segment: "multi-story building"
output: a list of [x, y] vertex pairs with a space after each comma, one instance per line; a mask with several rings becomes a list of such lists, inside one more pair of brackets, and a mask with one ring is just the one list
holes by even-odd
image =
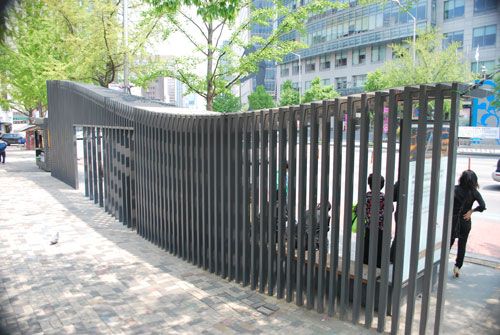
[[[456, 40], [462, 44], [462, 51], [467, 62], [471, 64], [473, 71], [480, 71], [484, 67], [488, 70], [493, 69], [500, 56], [500, 45], [497, 41], [500, 30], [500, 6], [496, 0], [419, 0], [410, 11], [412, 17], [394, 2], [389, 1], [381, 5], [359, 6], [352, 0], [344, 0], [350, 4], [350, 8], [338, 11], [330, 10], [310, 18], [308, 22], [305, 36], [300, 36], [296, 33], [290, 34], [287, 38], [299, 39], [308, 44], [309, 48], [287, 55], [282, 63], [277, 66], [276, 80], [279, 99], [281, 85], [289, 79], [302, 93], [309, 88], [313, 78], [320, 77], [324, 85], [331, 85], [342, 94], [348, 94], [361, 92], [368, 73], [374, 71], [386, 61], [392, 59], [391, 45], [412, 37], [414, 32], [412, 16], [416, 18], [417, 31], [430, 27], [435, 27], [443, 33], [445, 37], [443, 44]], [[290, 0], [288, 4], [292, 9], [299, 4], [295, 0]], [[474, 60], [479, 49], [479, 62]]]
[[[258, 66], [258, 71], [245, 77], [241, 81], [240, 96], [241, 94], [242, 103], [247, 103], [248, 99], [248, 95], [255, 91], [256, 87], [260, 85], [264, 86], [267, 92], [274, 97], [276, 97], [276, 64], [272, 61], [261, 61]], [[272, 32], [273, 28], [272, 24], [265, 26], [266, 25], [253, 24], [248, 33], [247, 39], [249, 39], [253, 36], [258, 36], [264, 38], [269, 37]], [[255, 8], [268, 8], [274, 5], [270, 0], [252, 0], [252, 3]], [[244, 15], [248, 15], [250, 11], [246, 11]], [[252, 52], [255, 50], [246, 50], [246, 52]]]
[[142, 89], [141, 95], [148, 98], [153, 99], [159, 100], [164, 102], [172, 104], [178, 107], [184, 107], [183, 98], [183, 86], [181, 82], [175, 79], [167, 77], [159, 77], [149, 85], [147, 89]]

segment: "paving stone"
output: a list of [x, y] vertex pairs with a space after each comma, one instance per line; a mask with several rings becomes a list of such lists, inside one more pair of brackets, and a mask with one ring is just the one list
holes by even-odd
[[[0, 304], [1, 310], [0, 326], [11, 334], [138, 334], [241, 334], [278, 333], [296, 321], [300, 328], [292, 329], [306, 333], [306, 326], [315, 323], [318, 317], [299, 307], [265, 296], [196, 267], [153, 245], [120, 223], [86, 198], [82, 194], [37, 168], [33, 161], [33, 153], [9, 147], [7, 164], [0, 166], [0, 201], [3, 213], [9, 213], [9, 220], [0, 220]], [[51, 246], [48, 241], [59, 231], [59, 243]], [[20, 191], [24, 189], [22, 202], [11, 201]], [[326, 322], [334, 333], [339, 333], [335, 324]], [[367, 330], [360, 328], [350, 334], [365, 334]]]

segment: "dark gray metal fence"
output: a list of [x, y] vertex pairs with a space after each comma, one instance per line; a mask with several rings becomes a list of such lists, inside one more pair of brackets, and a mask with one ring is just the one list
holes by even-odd
[[[439, 333], [443, 311], [447, 270], [457, 134], [457, 111], [459, 104], [457, 85], [421, 86], [354, 96], [298, 106], [253, 112], [228, 114], [175, 112], [172, 108], [112, 91], [69, 82], [50, 81], [48, 85], [52, 163], [52, 175], [74, 187], [78, 184], [75, 137], [75, 127], [83, 127], [85, 195], [107, 212], [151, 242], [195, 265], [251, 288], [318, 311], [383, 331], [410, 333], [417, 328], [421, 334], [429, 330]], [[370, 219], [366, 219], [367, 175], [373, 172]], [[352, 205], [357, 202], [358, 230], [352, 233]], [[385, 201], [381, 201], [381, 175], [385, 177]], [[390, 256], [391, 236], [395, 245], [394, 260]], [[383, 218], [383, 229], [379, 229], [379, 216]], [[368, 247], [367, 264], [362, 263]], [[380, 258], [377, 251], [379, 242], [382, 246]], [[391, 202], [397, 189], [396, 203]], [[443, 105], [451, 106], [445, 114]], [[398, 223], [393, 236], [394, 221]]]

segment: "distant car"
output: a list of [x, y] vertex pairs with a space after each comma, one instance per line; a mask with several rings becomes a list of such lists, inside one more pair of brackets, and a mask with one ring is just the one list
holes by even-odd
[[500, 158], [497, 162], [497, 166], [496, 170], [492, 173], [492, 177], [494, 181], [500, 182]]
[[26, 140], [25, 139], [21, 134], [17, 133], [5, 133], [0, 136], [0, 138], [4, 141], [9, 145], [14, 144], [25, 144]]

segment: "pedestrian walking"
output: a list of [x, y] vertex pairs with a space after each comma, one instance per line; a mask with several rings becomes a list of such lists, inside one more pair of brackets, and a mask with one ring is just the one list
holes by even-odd
[[0, 141], [0, 161], [4, 164], [5, 164], [5, 160], [6, 154], [7, 143], [5, 141], [1, 140]]
[[[473, 170], [467, 170], [462, 173], [459, 179], [458, 183], [455, 187], [454, 192], [454, 199], [450, 248], [454, 245], [454, 240], [458, 238], [458, 250], [455, 265], [453, 269], [453, 273], [454, 277], [459, 277], [465, 254], [467, 241], [471, 228], [471, 217], [473, 212], [482, 212], [486, 209], [484, 200], [478, 190], [479, 186], [477, 176]], [[476, 201], [479, 205], [473, 209], [471, 208]]]

